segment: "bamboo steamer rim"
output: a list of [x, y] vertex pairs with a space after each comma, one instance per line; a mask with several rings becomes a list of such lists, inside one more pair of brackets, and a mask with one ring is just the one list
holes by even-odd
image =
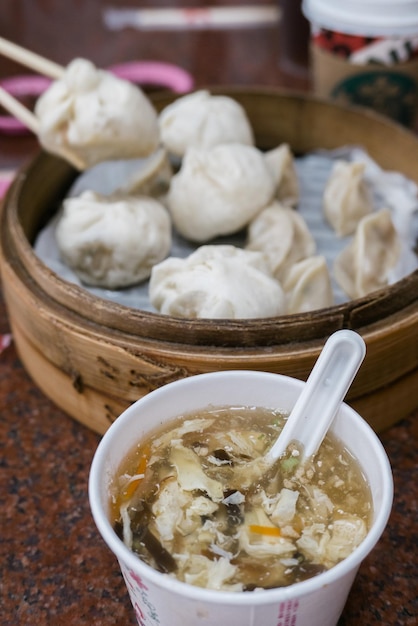
[[[339, 328], [351, 328], [360, 332], [368, 326], [385, 319], [418, 301], [418, 270], [394, 284], [347, 303], [302, 314], [284, 315], [279, 317], [238, 320], [182, 319], [127, 307], [93, 295], [85, 289], [63, 279], [45, 265], [34, 252], [32, 245], [36, 234], [53, 213], [78, 174], [71, 166], [55, 156], [41, 152], [32, 161], [19, 171], [4, 201], [2, 220], [2, 238], [7, 237], [11, 255], [18, 259], [32, 278], [45, 291], [45, 298], [51, 298], [70, 310], [82, 315], [89, 324], [137, 335], [147, 339], [173, 343], [254, 349], [280, 344], [293, 344], [321, 339]], [[371, 111], [356, 107], [347, 107], [317, 98], [280, 89], [257, 87], [207, 88], [213, 93], [230, 95], [243, 105], [254, 127], [257, 143], [260, 148], [270, 148], [286, 141], [296, 154], [318, 148], [335, 148], [347, 143], [359, 143], [360, 138], [367, 152], [385, 169], [397, 169], [418, 183], [418, 137], [398, 124]], [[150, 96], [158, 111], [179, 96], [164, 93]], [[42, 212], [41, 216], [30, 211], [33, 206]], [[39, 184], [46, 176], [49, 184], [45, 187]], [[277, 136], [272, 140], [271, 135], [272, 127]]]

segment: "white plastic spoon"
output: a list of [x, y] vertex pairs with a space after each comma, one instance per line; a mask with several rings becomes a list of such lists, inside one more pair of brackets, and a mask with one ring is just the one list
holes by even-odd
[[311, 457], [319, 448], [364, 358], [366, 351], [365, 343], [359, 334], [350, 330], [340, 330], [331, 335], [318, 358], [300, 395], [288, 418], [284, 427], [277, 440], [268, 452], [265, 458], [268, 464], [273, 463], [285, 453], [288, 446], [294, 440], [302, 445], [300, 461]]

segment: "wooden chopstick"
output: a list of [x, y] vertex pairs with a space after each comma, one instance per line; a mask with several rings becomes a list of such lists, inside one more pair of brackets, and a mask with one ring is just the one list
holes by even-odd
[[[40, 128], [39, 120], [34, 114], [2, 87], [0, 85], [0, 105], [12, 115], [20, 121], [36, 135], [38, 136]], [[70, 152], [72, 151], [61, 146], [60, 155], [73, 165], [77, 169], [81, 171], [85, 169], [86, 165], [82, 159], [76, 153]]]
[[54, 79], [60, 78], [63, 74], [64, 68], [60, 65], [24, 48], [5, 39], [0, 36], [0, 53], [9, 58], [41, 74]]
[[[59, 79], [64, 75], [65, 68], [43, 57], [5, 39], [0, 36], [0, 53], [9, 58], [41, 74], [54, 79]], [[4, 107], [8, 112], [19, 120], [36, 135], [39, 135], [40, 126], [38, 118], [34, 114], [2, 87], [0, 85], [0, 105]], [[76, 168], [81, 171], [86, 168], [86, 164], [79, 155], [64, 147], [61, 147], [59, 154]]]
[[0, 86], [0, 103], [7, 111], [21, 122], [28, 128], [37, 135], [39, 130], [39, 122], [36, 116], [19, 101], [8, 92], [4, 88]]

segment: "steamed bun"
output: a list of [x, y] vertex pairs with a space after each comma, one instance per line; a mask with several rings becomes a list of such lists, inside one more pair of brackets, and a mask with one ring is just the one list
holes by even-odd
[[171, 247], [171, 223], [167, 211], [157, 200], [145, 197], [117, 198], [105, 197], [90, 191], [85, 191], [78, 197], [65, 199], [63, 213], [57, 225], [56, 234], [57, 245], [64, 261], [85, 284], [112, 289], [126, 287], [141, 282], [150, 276], [152, 266], [166, 257]]
[[178, 156], [183, 156], [188, 147], [209, 148], [221, 143], [240, 143], [248, 145], [254, 145], [253, 132], [245, 110], [237, 101], [230, 97], [222, 95], [212, 95], [208, 90], [200, 90], [193, 93], [180, 97], [162, 111], [159, 116], [159, 124], [162, 143], [169, 152]]
[[63, 77], [53, 83], [39, 98], [34, 109], [40, 125], [38, 136], [41, 144], [47, 151], [57, 154], [73, 162], [81, 170], [105, 160], [135, 158], [149, 155], [156, 149], [159, 143], [158, 117], [153, 105], [141, 90], [130, 82], [118, 78], [109, 72], [97, 69], [91, 62], [84, 59], [75, 59], [66, 67]]
[[167, 198], [167, 203], [176, 229], [184, 238], [197, 242], [206, 242], [218, 236], [231, 234], [237, 232], [247, 225], [263, 208], [272, 198], [275, 188], [275, 184], [261, 152], [253, 146], [230, 143], [216, 146], [207, 150], [189, 148], [184, 157], [180, 171], [172, 179]]
[[283, 314], [285, 305], [283, 290], [278, 282], [273, 279], [266, 265], [262, 254], [248, 251], [228, 245], [207, 245], [199, 248], [185, 259], [171, 257], [154, 266], [149, 285], [149, 294], [152, 305], [161, 313], [183, 318], [226, 318], [230, 319], [268, 317]]

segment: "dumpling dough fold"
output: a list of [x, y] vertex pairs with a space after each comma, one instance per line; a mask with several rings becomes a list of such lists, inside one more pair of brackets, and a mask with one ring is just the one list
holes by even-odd
[[373, 211], [372, 197], [364, 177], [365, 164], [361, 162], [347, 162], [340, 160], [335, 163], [330, 176], [326, 184], [323, 196], [323, 209], [325, 217], [338, 236], [344, 237], [353, 234], [359, 221]]
[[300, 261], [294, 264], [289, 270], [282, 284], [287, 300], [287, 314], [302, 313], [332, 306], [334, 301], [331, 280], [325, 258], [321, 255], [317, 255]]
[[171, 257], [153, 267], [149, 285], [149, 295], [152, 305], [161, 313], [184, 318], [227, 318], [231, 319], [269, 317], [283, 314], [285, 310], [284, 294], [280, 285], [271, 275], [262, 254], [244, 250], [228, 245], [207, 245], [199, 248], [185, 259]]
[[358, 225], [355, 236], [348, 246], [339, 254], [334, 263], [334, 274], [337, 281], [350, 298], [354, 299], [368, 294], [387, 285], [389, 281], [389, 272], [397, 264], [400, 254], [400, 239], [394, 227], [389, 209], [382, 209], [362, 219]]
[[316, 244], [303, 217], [296, 211], [275, 201], [261, 211], [249, 225], [246, 249], [264, 252], [271, 270], [277, 280], [282, 280], [291, 266], [295, 263], [314, 254], [316, 250]]
[[298, 204], [299, 196], [299, 183], [297, 173], [294, 162], [293, 155], [288, 144], [282, 144], [274, 149], [266, 152], [265, 156], [266, 162], [275, 181], [276, 185], [275, 197], [284, 205], [293, 207]]

